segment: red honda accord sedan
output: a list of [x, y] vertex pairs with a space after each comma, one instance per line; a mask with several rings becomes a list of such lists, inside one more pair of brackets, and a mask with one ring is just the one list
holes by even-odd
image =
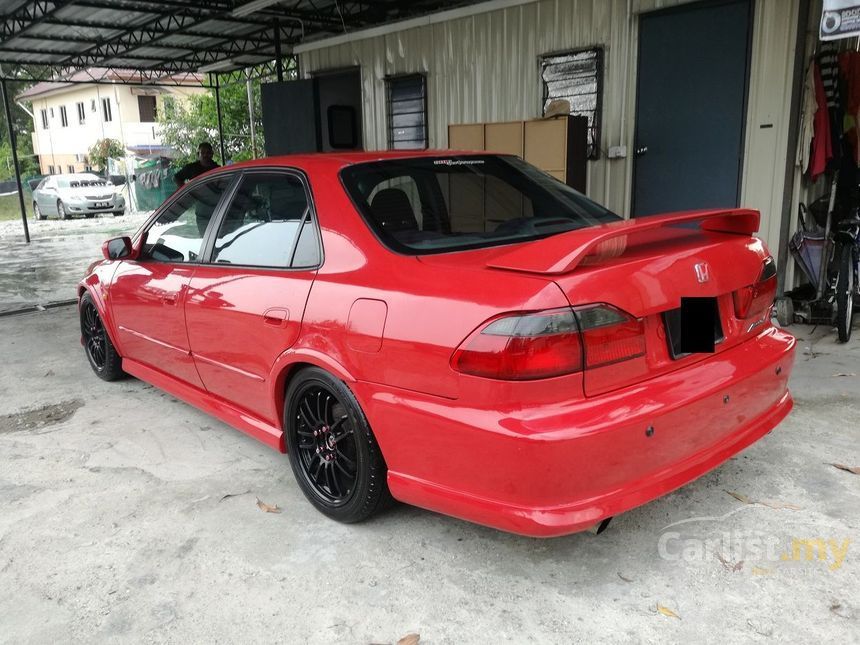
[[354, 153], [269, 158], [208, 172], [176, 193], [132, 237], [111, 239], [78, 288], [82, 343], [95, 374], [108, 381], [127, 373], [155, 385], [287, 454], [298, 484], [313, 506], [338, 521], [364, 520], [391, 498], [514, 533], [549, 537], [578, 531], [669, 492], [710, 470], [769, 432], [793, 407], [787, 386], [796, 341], [769, 321], [775, 286], [775, 263], [755, 233], [760, 215], [750, 210], [697, 211], [626, 221], [513, 156], [438, 151], [422, 153]]

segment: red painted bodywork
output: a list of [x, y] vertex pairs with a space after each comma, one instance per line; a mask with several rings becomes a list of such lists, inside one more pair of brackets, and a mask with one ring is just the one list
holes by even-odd
[[[794, 358], [794, 338], [770, 325], [769, 316], [755, 324], [734, 318], [732, 292], [756, 281], [768, 250], [751, 234], [758, 228], [758, 213], [746, 210], [673, 214], [582, 229], [531, 242], [417, 257], [400, 255], [381, 245], [344, 192], [337, 173], [348, 164], [416, 154], [360, 153], [271, 158], [214, 171], [231, 174], [255, 167], [299, 169], [308, 177], [325, 257], [318, 270], [283, 271], [194, 264], [172, 265], [125, 260], [96, 262], [80, 286], [93, 294], [125, 370], [214, 415], [279, 450], [285, 451], [282, 424], [285, 387], [297, 367], [310, 364], [326, 369], [350, 386], [374, 430], [389, 470], [389, 487], [395, 499], [515, 533], [546, 537], [574, 532], [660, 496], [709, 471], [771, 430], [792, 408], [787, 382]], [[483, 323], [504, 313], [534, 311], [607, 302], [644, 321], [646, 354], [624, 363], [553, 378], [528, 381], [500, 381], [457, 373], [450, 365], [453, 351]], [[681, 296], [717, 296], [725, 335], [714, 354], [696, 354], [673, 360], [668, 353], [661, 313], [679, 306]], [[707, 262], [711, 280], [699, 284], [694, 265]]]

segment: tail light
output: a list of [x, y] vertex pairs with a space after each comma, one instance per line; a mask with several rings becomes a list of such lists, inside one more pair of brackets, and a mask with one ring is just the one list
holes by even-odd
[[564, 375], [642, 356], [645, 350], [644, 323], [609, 305], [599, 304], [581, 307], [558, 309], [526, 314], [513, 314], [494, 320], [467, 338], [453, 354], [451, 364], [454, 369], [465, 374], [505, 380], [529, 380]]
[[761, 273], [756, 283], [737, 290], [733, 292], [734, 307], [736, 318], [743, 320], [755, 317], [763, 318], [770, 308], [775, 298], [777, 285], [776, 270], [776, 263], [772, 257], [768, 257], [763, 264]]
[[590, 306], [574, 308], [579, 322], [583, 341], [586, 368], [595, 368], [643, 356], [645, 352], [645, 334], [643, 320], [634, 318], [617, 308], [602, 304]]

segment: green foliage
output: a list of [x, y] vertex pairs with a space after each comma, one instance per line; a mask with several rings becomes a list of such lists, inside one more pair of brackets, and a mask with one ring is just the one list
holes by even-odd
[[[172, 97], [165, 97], [158, 118], [162, 128], [162, 141], [176, 150], [176, 165], [180, 166], [196, 160], [196, 149], [199, 143], [206, 141], [211, 142], [215, 155], [215, 160], [223, 165], [219, 147], [217, 110], [214, 90], [208, 90], [204, 93], [195, 95], [184, 101], [176, 100]], [[246, 83], [242, 82], [220, 88], [220, 93], [225, 153], [228, 159], [239, 161], [254, 158], [251, 142]], [[256, 156], [263, 156], [262, 116], [259, 80], [252, 80], [252, 90], [256, 145]]]
[[[18, 146], [18, 160], [22, 177], [26, 177], [39, 174], [39, 166], [33, 153], [32, 148], [32, 141], [28, 133], [26, 136], [17, 136]], [[0, 143], [0, 179], [12, 179], [15, 175], [12, 151], [8, 141], [8, 134]], [[5, 129], [5, 122], [3, 126]]]
[[105, 138], [97, 141], [90, 148], [88, 152], [89, 161], [91, 165], [105, 171], [107, 165], [108, 158], [121, 158], [125, 156], [125, 150], [120, 141], [110, 138]]
[[[15, 97], [33, 84], [32, 82], [9, 81], [6, 86], [7, 88], [13, 127], [17, 144], [17, 151], [22, 177], [40, 173], [33, 151], [31, 133], [33, 126], [33, 121], [29, 114], [13, 101]], [[5, 111], [0, 104], [0, 179], [14, 178], [14, 171], [11, 146], [9, 140]]]

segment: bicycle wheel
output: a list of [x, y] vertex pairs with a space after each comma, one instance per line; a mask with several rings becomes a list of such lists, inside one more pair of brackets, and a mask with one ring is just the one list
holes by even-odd
[[850, 338], [852, 329], [853, 307], [855, 284], [853, 249], [853, 245], [845, 243], [841, 247], [839, 261], [839, 271], [836, 288], [836, 319], [839, 342], [847, 342]]

